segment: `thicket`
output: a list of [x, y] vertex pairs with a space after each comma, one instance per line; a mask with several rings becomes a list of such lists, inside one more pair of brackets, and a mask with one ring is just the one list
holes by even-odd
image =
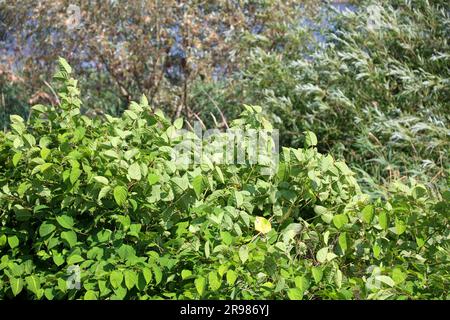
[[[0, 135], [0, 298], [53, 299], [193, 299], [197, 298], [254, 299], [448, 299], [449, 269], [448, 191], [435, 195], [424, 185], [413, 182], [392, 184], [388, 197], [373, 200], [361, 191], [354, 174], [344, 162], [318, 152], [316, 135], [309, 131], [303, 148], [282, 148], [277, 172], [272, 175], [261, 174], [265, 166], [260, 164], [221, 165], [205, 160], [203, 165], [179, 165], [170, 159], [170, 150], [182, 141], [176, 130], [184, 125], [181, 118], [171, 122], [161, 111], [151, 108], [145, 96], [138, 102], [132, 102], [122, 116], [93, 119], [80, 113], [81, 100], [76, 80], [71, 77], [71, 67], [60, 58], [55, 87], [60, 101], [58, 106], [34, 105], [29, 121], [15, 115], [11, 116], [11, 130]], [[235, 128], [262, 128], [271, 131], [271, 125], [262, 115], [260, 107], [247, 106], [239, 119], [229, 124]], [[68, 288], [72, 267], [79, 265], [81, 288]]]
[[[448, 1], [407, 0], [361, 1], [343, 11], [311, 1], [239, 1], [181, 2], [130, 1], [126, 3], [80, 0], [80, 28], [67, 1], [25, 1], [0, 2], [0, 45], [0, 70], [0, 103], [4, 130], [0, 134], [0, 299], [407, 299], [449, 299], [450, 130], [449, 54], [450, 22]], [[173, 161], [171, 153], [187, 139], [197, 139], [190, 129], [196, 119], [206, 128], [280, 130], [280, 161], [274, 174], [267, 174], [270, 163], [219, 164], [213, 157], [188, 165]], [[66, 56], [73, 67], [57, 56]], [[202, 142], [205, 148], [211, 145], [211, 139]], [[239, 141], [245, 150], [250, 141]], [[53, 82], [48, 83], [57, 63]], [[220, 141], [223, 131], [213, 135]], [[71, 287], [77, 279], [81, 287]]]

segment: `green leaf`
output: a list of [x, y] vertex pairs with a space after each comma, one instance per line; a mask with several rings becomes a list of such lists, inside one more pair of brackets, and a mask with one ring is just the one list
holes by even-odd
[[23, 195], [24, 197], [26, 191], [33, 186], [30, 183], [26, 182], [22, 182], [19, 186], [17, 190], [17, 191], [19, 195], [19, 197], [23, 198]]
[[10, 284], [13, 295], [16, 296], [22, 291], [23, 287], [23, 280], [19, 278], [10, 278]]
[[220, 233], [221, 237], [222, 240], [225, 245], [231, 245], [233, 241], [233, 237], [229, 232], [225, 231], [221, 231]]
[[247, 246], [245, 245], [244, 245], [240, 247], [239, 252], [239, 256], [243, 264], [247, 261], [249, 254], [249, 250]]
[[153, 173], [149, 173], [147, 177], [147, 179], [150, 185], [153, 185], [157, 183], [158, 181], [159, 183], [159, 176]]
[[183, 280], [184, 280], [190, 277], [191, 277], [192, 273], [192, 272], [193, 271], [184, 269], [183, 271], [182, 269], [181, 276]]
[[134, 120], [138, 119], [138, 115], [133, 111], [131, 110], [125, 110], [123, 114], [126, 117], [132, 120]]
[[395, 283], [393, 279], [388, 276], [382, 275], [377, 275], [375, 278], [375, 280], [377, 280], [386, 284], [391, 287], [394, 287], [395, 285]]
[[17, 124], [15, 123], [24, 123], [24, 119], [21, 116], [17, 115], [11, 115], [9, 116], [11, 123]]
[[204, 250], [205, 252], [205, 257], [208, 258], [209, 258], [210, 254], [210, 244], [209, 240], [205, 242]]
[[122, 286], [117, 287], [119, 288], [114, 289], [113, 288], [114, 294], [110, 296], [110, 299], [113, 300], [124, 300], [126, 296], [128, 291], [126, 287]]
[[267, 234], [272, 228], [270, 221], [266, 219], [263, 217], [257, 216], [255, 219], [255, 230], [264, 234]]
[[8, 242], [9, 246], [13, 249], [17, 247], [18, 247], [19, 243], [19, 238], [15, 235], [11, 236], [8, 237]]
[[227, 271], [226, 276], [227, 281], [228, 285], [233, 286], [235, 282], [237, 279], [237, 274], [233, 269], [232, 271], [231, 269]]
[[399, 268], [394, 268], [394, 270], [392, 272], [392, 279], [394, 280], [396, 284], [399, 284], [405, 281], [407, 277], [407, 275]]
[[116, 151], [112, 150], [106, 150], [103, 154], [108, 157], [111, 158], [115, 159], [119, 158], [119, 156]]
[[195, 177], [192, 182], [193, 188], [198, 199], [200, 199], [205, 188], [205, 186], [202, 175], [199, 175]]
[[196, 289], [199, 295], [202, 296], [205, 292], [206, 283], [206, 279], [204, 277], [200, 276], [201, 277], [196, 278], [194, 282], [195, 284]]
[[98, 240], [100, 243], [109, 241], [111, 238], [112, 231], [107, 229], [103, 230], [102, 230], [98, 232], [97, 232], [96, 236]]
[[219, 276], [221, 279], [226, 272], [227, 272], [228, 268], [228, 266], [223, 264], [219, 266], [218, 271]]
[[30, 134], [24, 134], [23, 137], [26, 141], [30, 147], [34, 147], [36, 143], [36, 140], [34, 136]]
[[68, 229], [72, 229], [73, 225], [74, 225], [74, 221], [72, 217], [67, 215], [63, 215], [55, 217], [57, 221], [63, 228]]
[[309, 131], [305, 131], [305, 146], [308, 147], [316, 146], [317, 144], [317, 138], [315, 134], [313, 132]]
[[41, 288], [40, 281], [38, 277], [34, 275], [33, 275], [25, 277], [25, 282], [26, 280], [28, 290], [29, 290], [35, 294], [39, 298], [42, 296], [43, 292], [41, 294]]
[[130, 110], [137, 112], [137, 113], [141, 113], [143, 110], [142, 106], [137, 103], [133, 101], [131, 101], [130, 106], [129, 105]]
[[31, 212], [20, 205], [16, 204], [15, 206], [14, 204], [14, 210], [16, 218], [19, 221], [26, 221], [30, 219], [32, 215], [31, 216]]
[[55, 296], [56, 289], [52, 288], [46, 288], [44, 291], [45, 298], [47, 298], [47, 300], [53, 300], [53, 299]]
[[406, 227], [407, 227], [405, 222], [399, 219], [396, 219], [395, 222], [395, 232], [397, 235], [401, 235], [402, 234], [406, 231]]
[[87, 290], [84, 296], [84, 300], [97, 300], [99, 299], [98, 294], [98, 293], [92, 290], [88, 290], [88, 292]]
[[104, 249], [100, 247], [92, 247], [92, 248], [88, 250], [87, 254], [87, 258], [90, 259], [94, 259], [99, 260], [103, 257], [104, 253]]
[[122, 283], [124, 277], [122, 272], [118, 270], [115, 270], [110, 273], [110, 282], [113, 288], [117, 289]]
[[327, 260], [328, 248], [329, 247], [323, 247], [325, 248], [322, 248], [317, 252], [316, 257], [317, 261], [321, 262], [319, 263], [323, 263]]
[[334, 217], [332, 213], [328, 212], [324, 214], [323, 214], [320, 216], [323, 221], [328, 224], [330, 224], [332, 222], [333, 218]]
[[142, 274], [144, 277], [146, 284], [149, 284], [152, 279], [152, 274], [151, 270], [147, 268], [143, 268], [142, 270]]
[[108, 179], [106, 177], [102, 176], [95, 176], [93, 179], [97, 182], [101, 184], [108, 185], [109, 183]]
[[74, 247], [76, 245], [77, 241], [77, 236], [75, 232], [71, 230], [70, 231], [66, 231], [61, 233], [61, 238], [64, 240], [66, 240], [70, 247]]
[[146, 98], [145, 94], [142, 94], [140, 100], [140, 105], [143, 107], [148, 107], [149, 105], [147, 97]]
[[77, 254], [75, 254], [71, 255], [71, 256], [67, 258], [67, 264], [69, 265], [73, 265], [78, 263], [84, 261], [84, 258]]
[[7, 241], [7, 236], [4, 234], [0, 236], [0, 247], [4, 247], [2, 246], [6, 245]]
[[333, 217], [333, 224], [337, 227], [335, 228], [341, 229], [344, 225], [348, 223], [348, 219], [346, 214], [338, 214]]
[[290, 300], [302, 300], [303, 298], [303, 291], [298, 288], [290, 288], [287, 293]]
[[39, 165], [39, 169], [41, 173], [43, 173], [50, 168], [53, 164], [51, 163], [45, 163], [41, 165]]
[[51, 151], [51, 150], [45, 147], [41, 149], [40, 154], [42, 158], [42, 159], [46, 160], [49, 155], [50, 155]]
[[412, 192], [412, 196], [413, 194], [414, 199], [419, 199], [425, 197], [427, 194], [427, 189], [423, 186], [417, 185], [419, 186], [414, 187], [413, 191]]
[[123, 244], [117, 249], [117, 253], [122, 260], [127, 260], [131, 258], [136, 256], [136, 251], [133, 247], [129, 245]]
[[321, 267], [312, 267], [311, 270], [313, 277], [317, 285], [320, 282], [323, 276], [323, 271]]
[[341, 288], [342, 285], [343, 275], [341, 271], [341, 270], [338, 269], [335, 274], [334, 280], [337, 287], [340, 288]]
[[328, 245], [330, 232], [328, 231], [327, 231], [323, 233], [323, 240], [325, 245]]
[[188, 189], [189, 185], [189, 181], [186, 175], [182, 176], [184, 177], [177, 177], [177, 176], [172, 178], [171, 181], [174, 184], [182, 191]]
[[382, 229], [387, 230], [389, 226], [388, 219], [388, 217], [386, 211], [382, 211], [379, 215], [379, 223]]
[[116, 202], [119, 206], [123, 206], [126, 202], [127, 197], [128, 193], [126, 188], [122, 186], [117, 186], [114, 188], [113, 195], [114, 193], [114, 198]]
[[314, 211], [316, 214], [321, 216], [322, 215], [328, 214], [329, 212], [327, 208], [319, 205], [315, 205], [317, 206], [314, 206]]
[[299, 223], [292, 223], [290, 224], [283, 229], [281, 233], [283, 241], [283, 242], [287, 244], [292, 240], [300, 233], [302, 229], [302, 225]]
[[12, 273], [12, 275], [16, 277], [20, 276], [26, 272], [30, 271], [31, 270], [26, 271], [25, 268], [26, 267], [22, 264], [12, 263], [9, 264], [9, 269]]
[[131, 270], [125, 270], [124, 273], [125, 284], [128, 289], [130, 290], [134, 287], [138, 280], [138, 276], [137, 273]]
[[140, 181], [142, 177], [141, 174], [141, 172], [139, 164], [136, 162], [135, 161], [128, 169], [128, 174], [131, 179], [135, 180]]
[[52, 258], [53, 258], [54, 263], [58, 266], [62, 265], [65, 261], [63, 256], [60, 254], [54, 254]]
[[213, 271], [211, 271], [208, 275], [208, 280], [210, 288], [212, 291], [216, 291], [220, 288], [221, 284], [221, 282], [217, 274], [217, 272]]
[[238, 208], [242, 206], [241, 205], [243, 204], [243, 197], [241, 193], [242, 192], [240, 192], [236, 190], [234, 192], [234, 196], [236, 204], [237, 209]]
[[340, 234], [338, 240], [339, 245], [343, 253], [345, 253], [347, 249], [347, 234], [344, 232]]
[[301, 290], [303, 294], [308, 288], [309, 286], [309, 281], [303, 276], [296, 276], [294, 279], [295, 284], [297, 288]]
[[75, 168], [72, 168], [70, 174], [69, 179], [72, 185], [73, 184], [78, 180], [78, 179], [81, 175], [82, 171], [77, 167], [73, 167]]
[[175, 128], [179, 130], [183, 127], [183, 119], [181, 118], [179, 118], [175, 120], [173, 125], [174, 125]]
[[72, 69], [71, 67], [65, 59], [61, 57], [59, 57], [58, 60], [60, 69], [69, 75], [72, 73]]
[[372, 248], [374, 257], [377, 259], [379, 259], [381, 252], [381, 247], [376, 243], [375, 243]]
[[22, 152], [19, 152], [15, 153], [12, 159], [12, 161], [15, 168], [21, 159], [22, 157]]
[[67, 289], [67, 284], [66, 280], [65, 280], [61, 278], [60, 277], [57, 281], [57, 287], [61, 292], [66, 293]]
[[225, 181], [223, 173], [220, 167], [216, 166], [215, 168], [215, 172], [219, 181], [219, 182], [224, 183]]
[[140, 291], [144, 291], [147, 284], [145, 277], [142, 271], [138, 275], [137, 283], [136, 284], [136, 288]]
[[373, 218], [374, 212], [374, 207], [371, 205], [367, 205], [362, 211], [362, 219], [365, 223], [370, 224]]
[[[14, 139], [13, 144], [14, 148], [18, 149], [19, 148], [22, 146], [23, 146], [23, 141], [20, 137], [16, 137], [18, 138]], [[23, 131], [23, 129], [19, 130], [22, 131]], [[14, 126], [13, 124], [12, 126]], [[19, 131], [18, 129], [17, 131]]]
[[45, 223], [42, 223], [39, 229], [39, 233], [40, 237], [44, 237], [53, 232], [56, 228], [56, 226], [48, 222], [43, 222]]
[[44, 290], [44, 294], [47, 300], [53, 300], [55, 295], [56, 289], [52, 288], [47, 288]]
[[155, 283], [158, 284], [161, 282], [163, 274], [162, 273], [161, 269], [156, 265], [152, 265], [152, 269], [155, 276]]
[[338, 256], [336, 254], [332, 252], [328, 252], [327, 255], [326, 259], [327, 261], [331, 261]]
[[111, 189], [111, 187], [109, 186], [105, 186], [103, 187], [102, 187], [99, 193], [98, 197], [98, 201], [99, 201], [105, 197], [109, 192]]

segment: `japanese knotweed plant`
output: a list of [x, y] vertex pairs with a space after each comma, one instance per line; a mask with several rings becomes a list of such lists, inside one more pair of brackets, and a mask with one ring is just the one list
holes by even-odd
[[[91, 119], [79, 113], [81, 102], [76, 80], [71, 78], [71, 67], [61, 58], [57, 74], [59, 106], [36, 105], [28, 121], [18, 116], [11, 116], [11, 130], [0, 135], [0, 298], [55, 299], [285, 299], [448, 298], [448, 193], [434, 199], [424, 186], [397, 184], [394, 198], [371, 201], [363, 194], [346, 164], [318, 152], [316, 135], [308, 131], [305, 147], [301, 149], [283, 148], [277, 170], [271, 174], [264, 174], [265, 166], [260, 164], [218, 164], [210, 159], [198, 164], [179, 163], [170, 158], [171, 151], [184, 140], [178, 132], [184, 120], [169, 121], [161, 111], [151, 109], [144, 95], [139, 102], [133, 102], [120, 118]], [[246, 106], [240, 118], [232, 123], [234, 129], [262, 128], [270, 130], [271, 126], [262, 116], [260, 107]]]

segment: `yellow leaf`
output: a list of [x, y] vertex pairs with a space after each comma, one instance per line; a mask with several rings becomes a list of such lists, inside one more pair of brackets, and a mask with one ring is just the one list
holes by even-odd
[[255, 220], [255, 230], [260, 232], [264, 234], [268, 233], [271, 229], [271, 224], [267, 219], [258, 216]]

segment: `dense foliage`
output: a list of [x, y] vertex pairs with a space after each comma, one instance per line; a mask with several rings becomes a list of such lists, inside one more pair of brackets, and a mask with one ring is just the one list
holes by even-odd
[[[272, 175], [262, 174], [264, 164], [219, 165], [210, 160], [201, 165], [180, 165], [170, 159], [170, 151], [182, 140], [177, 130], [184, 126], [181, 117], [172, 123], [162, 112], [151, 108], [144, 95], [139, 102], [132, 102], [120, 118], [109, 116], [95, 120], [80, 113], [81, 102], [76, 80], [71, 78], [72, 68], [60, 58], [56, 89], [60, 103], [56, 106], [35, 105], [28, 121], [16, 115], [11, 116], [11, 130], [0, 135], [0, 298], [57, 299], [154, 299], [162, 298], [331, 299], [449, 299], [449, 192], [431, 192], [424, 184], [394, 182], [385, 198], [372, 199], [361, 191], [353, 173], [344, 162], [318, 152], [316, 135], [307, 131], [304, 148], [282, 148], [277, 172]], [[260, 107], [246, 106], [240, 118], [229, 124], [232, 128], [272, 128], [262, 115]], [[79, 266], [81, 288], [67, 288], [74, 266]]]
[[[271, 50], [256, 48], [248, 59], [248, 64], [241, 79], [224, 94], [235, 99], [228, 99], [228, 103], [248, 103], [262, 105], [264, 113], [282, 132], [281, 136], [285, 145], [298, 146], [302, 144], [302, 137], [297, 133], [306, 130], [314, 131], [320, 138], [319, 150], [331, 152], [336, 158], [344, 158], [353, 167], [364, 172], [366, 182], [392, 181], [401, 177], [415, 177], [427, 182], [446, 184], [444, 177], [448, 177], [450, 140], [449, 124], [450, 120], [450, 57], [449, 53], [450, 21], [448, 1], [413, 0], [409, 1], [367, 1], [358, 8], [334, 14], [327, 10], [324, 16], [333, 27], [319, 30], [317, 26], [303, 25], [290, 29], [286, 38], [302, 39], [312, 31], [319, 32], [325, 40], [322, 47], [314, 46], [311, 50], [299, 45], [290, 46], [288, 41], [283, 47]], [[224, 92], [217, 90], [219, 98]]]

